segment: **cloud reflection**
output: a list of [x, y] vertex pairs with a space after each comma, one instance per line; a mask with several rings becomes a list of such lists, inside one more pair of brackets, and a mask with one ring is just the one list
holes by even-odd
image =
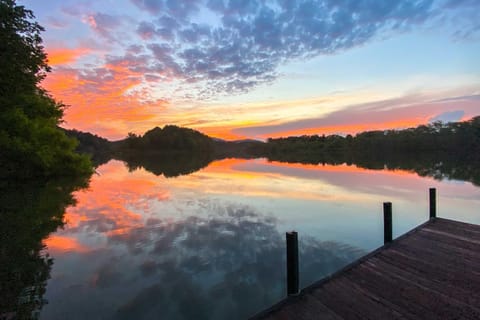
[[[93, 179], [90, 192], [82, 195], [75, 213], [82, 218], [58, 234], [58, 240], [65, 237], [79, 239], [78, 243], [92, 242], [88, 250], [55, 251], [56, 261], [53, 278], [49, 285], [49, 304], [42, 315], [49, 319], [83, 319], [91, 315], [101, 315], [106, 318], [121, 319], [148, 319], [161, 317], [169, 319], [243, 319], [282, 298], [285, 292], [284, 255], [284, 233], [279, 231], [281, 221], [250, 206], [235, 202], [200, 196], [175, 203], [172, 198], [165, 199], [160, 203], [155, 199], [136, 205], [143, 200], [142, 193], [133, 198], [130, 193], [128, 179], [140, 179], [146, 173], [139, 170], [124, 177], [126, 170], [117, 168], [119, 163], [113, 162], [103, 169], [107, 174]], [[321, 241], [305, 235], [300, 235], [300, 249], [302, 284], [306, 285], [334, 271], [363, 254], [362, 250], [333, 241]], [[117, 189], [124, 188], [114, 205], [111, 201], [98, 202], [88, 198], [105, 199], [106, 187], [114, 185], [107, 180], [116, 181]], [[153, 190], [159, 190], [155, 184], [142, 191], [148, 194]], [[132, 211], [125, 219], [122, 215], [127, 209]], [[149, 174], [148, 179], [159, 179]]]

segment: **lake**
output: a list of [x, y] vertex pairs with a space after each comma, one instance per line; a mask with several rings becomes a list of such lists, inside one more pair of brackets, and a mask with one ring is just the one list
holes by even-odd
[[139, 168], [129, 170], [122, 162], [113, 160], [99, 167], [88, 189], [75, 192], [78, 205], [67, 208], [65, 216], [66, 225], [45, 239], [46, 251], [54, 259], [44, 297], [47, 301], [39, 316], [43, 319], [244, 319], [285, 297], [285, 231], [296, 230], [299, 234], [301, 287], [305, 287], [340, 268], [383, 244], [382, 202], [393, 202], [393, 232], [395, 238], [428, 219], [428, 188], [437, 187], [438, 216], [473, 223], [480, 223], [480, 188], [468, 182], [448, 180], [439, 181], [410, 172], [397, 170], [370, 170], [351, 165], [310, 165], [269, 162], [264, 159], [247, 160], [227, 159], [210, 163], [207, 167], [187, 175], [167, 178]]

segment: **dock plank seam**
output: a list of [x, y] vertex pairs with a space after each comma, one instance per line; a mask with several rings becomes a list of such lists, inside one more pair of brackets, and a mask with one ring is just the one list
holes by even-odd
[[[480, 225], [466, 224], [441, 218], [433, 218], [423, 224], [319, 281], [300, 291], [299, 296], [287, 298], [252, 317], [252, 320], [308, 319], [308, 315], [315, 314], [315, 305], [322, 310], [318, 313], [333, 319], [382, 319], [386, 317], [394, 319], [421, 319], [430, 318], [453, 319], [480, 319], [480, 299], [475, 296], [480, 289], [480, 242], [477, 237], [480, 233]], [[462, 232], [462, 226], [466, 227], [466, 232]], [[304, 313], [301, 308], [309, 308]]]

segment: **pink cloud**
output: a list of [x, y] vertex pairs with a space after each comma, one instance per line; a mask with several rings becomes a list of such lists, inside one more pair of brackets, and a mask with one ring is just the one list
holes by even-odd
[[143, 83], [144, 79], [141, 60], [125, 60], [112, 61], [98, 68], [87, 70], [68, 67], [57, 67], [43, 83], [44, 87], [52, 93], [54, 97], [69, 106], [64, 117], [66, 127], [92, 131], [94, 133], [113, 139], [123, 138], [127, 132], [137, 130], [140, 123], [153, 121], [157, 113], [164, 109], [167, 101], [151, 97], [148, 92], [134, 89]]
[[341, 110], [329, 114], [322, 118], [312, 118], [299, 120], [273, 125], [255, 126], [233, 129], [233, 134], [266, 138], [292, 135], [313, 134], [331, 134], [335, 133], [346, 134], [354, 134], [362, 131], [391, 129], [412, 127], [430, 122], [429, 120], [447, 112], [460, 111], [464, 114], [463, 119], [468, 119], [480, 113], [480, 99], [478, 95], [474, 95], [435, 100], [428, 100], [423, 97], [413, 95], [399, 98], [348, 106]]

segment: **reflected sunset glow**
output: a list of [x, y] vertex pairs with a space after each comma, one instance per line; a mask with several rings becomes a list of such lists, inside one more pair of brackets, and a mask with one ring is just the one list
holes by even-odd
[[[46, 296], [52, 303], [45, 307], [44, 314], [53, 319], [59, 319], [69, 314], [83, 314], [85, 308], [97, 308], [84, 301], [102, 301], [103, 312], [114, 313], [119, 309], [128, 311], [152, 294], [152, 306], [162, 305], [161, 314], [169, 313], [174, 320], [178, 314], [176, 305], [182, 302], [179, 292], [198, 299], [209, 299], [228, 307], [254, 294], [249, 292], [230, 297], [232, 291], [248, 288], [269, 297], [262, 303], [248, 305], [257, 310], [282, 298], [284, 290], [277, 286], [285, 276], [281, 268], [284, 249], [284, 232], [292, 229], [299, 232], [302, 251], [304, 286], [344, 265], [364, 252], [368, 252], [382, 244], [382, 201], [392, 201], [394, 210], [394, 235], [399, 236], [428, 218], [427, 193], [429, 186], [439, 189], [439, 216], [480, 223], [477, 209], [480, 204], [479, 188], [470, 183], [457, 181], [438, 181], [406, 171], [372, 170], [350, 165], [307, 165], [270, 162], [265, 159], [223, 159], [193, 173], [169, 178], [140, 169], [129, 172], [125, 163], [114, 160], [97, 168], [98, 174], [93, 176], [89, 190], [79, 191], [75, 195], [79, 203], [65, 213], [66, 226], [44, 241], [55, 263]], [[221, 297], [211, 297], [213, 288], [222, 292]], [[188, 308], [202, 308], [203, 303]], [[215, 320], [226, 318], [222, 313]], [[244, 284], [253, 283], [254, 288]]]
[[[189, 198], [218, 197], [225, 199], [256, 199], [271, 203], [285, 199], [330, 203], [344, 202], [352, 205], [367, 204], [373, 201], [380, 202], [399, 197], [404, 201], [424, 202], [427, 188], [434, 186], [440, 186], [442, 196], [454, 199], [475, 199], [479, 191], [468, 183], [445, 183], [422, 177], [410, 172], [401, 170], [376, 170], [361, 168], [354, 165], [307, 165], [291, 163], [270, 162], [265, 159], [248, 160], [240, 159], [225, 159], [212, 162], [209, 166], [188, 176], [169, 179], [154, 175], [142, 169], [129, 173], [124, 164], [117, 161], [112, 161], [98, 169], [99, 175], [93, 177], [89, 190], [77, 192], [76, 197], [80, 205], [67, 210], [65, 220], [70, 230], [81, 230], [98, 233], [103, 240], [97, 244], [101, 247], [105, 240], [113, 236], [127, 234], [132, 230], [141, 226], [165, 211], [178, 211], [178, 218], [183, 217], [184, 209], [179, 209], [188, 204]], [[68, 238], [64, 244], [70, 250], [74, 250], [76, 246]], [[53, 247], [61, 247], [61, 238], [50, 240]]]
[[[345, 0], [108, 0], [0, 0], [0, 48], [2, 107], [0, 137], [0, 227], [0, 318], [64, 320], [102, 319], [241, 320], [265, 316], [257, 313], [291, 296], [291, 282], [287, 274], [291, 260], [285, 246], [292, 231], [298, 235], [298, 295], [303, 297], [307, 286], [347, 269], [347, 280], [327, 289], [342, 294], [364, 270], [372, 280], [361, 291], [377, 291], [382, 283], [367, 263], [356, 269], [344, 268], [382, 246], [395, 252], [372, 256], [405, 279], [416, 272], [417, 255], [434, 252], [426, 246], [405, 249], [409, 256], [397, 255], [394, 239], [423, 224], [413, 243], [440, 241], [446, 265], [454, 267], [458, 261], [446, 254], [449, 241], [458, 245], [458, 257], [471, 241], [449, 233], [469, 226], [454, 221], [480, 224], [480, 0]], [[448, 306], [440, 310], [424, 310], [427, 315], [471, 315], [461, 300], [450, 303], [442, 296]], [[339, 316], [362, 316], [367, 311], [334, 303]], [[402, 310], [393, 310], [370, 295], [370, 307], [377, 303], [382, 314], [403, 317]], [[287, 305], [286, 318], [299, 311], [307, 318], [312, 312]], [[436, 271], [438, 279], [422, 278], [435, 290], [445, 276]], [[403, 296], [416, 292], [422, 285], [411, 281]], [[454, 281], [468, 266], [462, 265], [446, 279]], [[461, 287], [450, 297], [466, 295]], [[430, 230], [427, 221], [439, 228]]]

